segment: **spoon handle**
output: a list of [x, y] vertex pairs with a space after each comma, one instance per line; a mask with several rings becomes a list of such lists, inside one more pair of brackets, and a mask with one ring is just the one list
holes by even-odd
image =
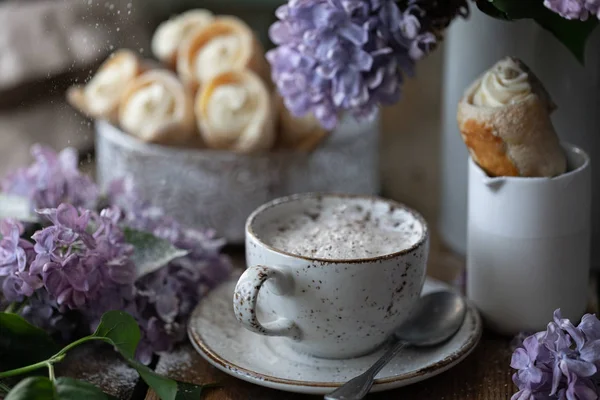
[[375, 377], [379, 371], [397, 355], [407, 344], [405, 341], [399, 341], [384, 353], [382, 357], [375, 362], [370, 368], [360, 375], [347, 382], [331, 393], [325, 396], [325, 400], [359, 400], [364, 398], [370, 390], [374, 382]]

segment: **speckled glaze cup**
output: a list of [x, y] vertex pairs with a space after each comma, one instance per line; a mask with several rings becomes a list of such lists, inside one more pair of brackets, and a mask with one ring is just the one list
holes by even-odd
[[[234, 311], [238, 320], [246, 329], [267, 336], [283, 336], [294, 350], [323, 358], [351, 358], [369, 353], [384, 343], [398, 326], [408, 318], [420, 295], [425, 278], [429, 244], [429, 236], [426, 222], [418, 213], [398, 203], [374, 197], [328, 194], [301, 194], [277, 199], [262, 206], [252, 213], [246, 222], [246, 258], [248, 267], [237, 283], [233, 298]], [[366, 259], [321, 259], [287, 253], [272, 247], [261, 240], [261, 227], [276, 218], [305, 210], [318, 204], [352, 204], [371, 211], [372, 218], [404, 218], [409, 225], [414, 239], [409, 247], [393, 253]]]

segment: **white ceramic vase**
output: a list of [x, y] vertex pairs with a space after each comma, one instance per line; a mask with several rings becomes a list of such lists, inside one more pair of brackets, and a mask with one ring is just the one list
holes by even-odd
[[[446, 40], [443, 95], [444, 99], [442, 121], [442, 194], [440, 216], [440, 229], [443, 240], [457, 253], [466, 255], [467, 211], [468, 153], [459, 133], [456, 120], [457, 103], [468, 85], [498, 60], [509, 55], [519, 57], [527, 63], [544, 83], [559, 107], [553, 116], [553, 121], [562, 141], [572, 143], [584, 149], [594, 161], [600, 154], [600, 29], [596, 29], [590, 38], [587, 46], [585, 67], [581, 65], [571, 53], [555, 38], [532, 21], [505, 22], [494, 19], [481, 12], [474, 6], [470, 19], [456, 21], [449, 30]], [[596, 200], [592, 212], [592, 226], [594, 241], [600, 240], [600, 174], [593, 172], [593, 196]], [[600, 246], [592, 250], [592, 266], [600, 269]]]

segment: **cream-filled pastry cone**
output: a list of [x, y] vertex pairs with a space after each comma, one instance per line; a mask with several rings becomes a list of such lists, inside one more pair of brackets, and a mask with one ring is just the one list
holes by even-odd
[[540, 81], [522, 61], [509, 57], [500, 61], [473, 83], [466, 91], [458, 106], [457, 118], [462, 137], [474, 161], [491, 176], [551, 177], [564, 173], [567, 167], [565, 155], [551, 121], [550, 115], [556, 107]]
[[83, 85], [74, 86], [68, 89], [67, 94], [67, 99], [70, 104], [85, 114], [94, 118], [105, 119], [113, 123], [117, 123], [119, 102], [125, 86], [143, 71], [142, 63], [135, 52], [128, 50], [119, 50], [114, 53], [100, 66], [95, 74], [87, 84]]
[[273, 147], [275, 139], [275, 108], [271, 94], [263, 80], [252, 71], [228, 71], [216, 76], [205, 84], [197, 94], [194, 109], [202, 137], [208, 147], [219, 149], [226, 149], [242, 153], [255, 153], [267, 150]]
[[176, 64], [177, 54], [178, 47], [188, 38], [191, 33], [208, 25], [214, 18], [212, 12], [204, 9], [194, 9], [175, 16], [161, 23], [157, 28], [153, 35], [151, 45], [153, 54], [158, 59], [170, 67], [174, 68]]
[[143, 141], [168, 145], [180, 145], [189, 143], [195, 139], [195, 121], [193, 111], [193, 97], [172, 72], [165, 70], [151, 70], [141, 75], [134, 80], [125, 88], [119, 109], [119, 122], [122, 129]]
[[312, 151], [326, 138], [329, 132], [323, 128], [316, 118], [310, 113], [300, 117], [293, 116], [285, 106], [282, 99], [278, 96], [277, 98], [279, 114], [279, 147], [304, 151]]
[[249, 26], [240, 19], [230, 16], [215, 17], [212, 22], [202, 29], [194, 32], [178, 49], [177, 72], [185, 83], [194, 90], [211, 79], [223, 72], [249, 69], [255, 72], [264, 79], [268, 79], [268, 66], [262, 47]]

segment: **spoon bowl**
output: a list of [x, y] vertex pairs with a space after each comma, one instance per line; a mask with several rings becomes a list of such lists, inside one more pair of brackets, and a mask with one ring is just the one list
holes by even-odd
[[331, 393], [325, 396], [325, 400], [359, 400], [365, 397], [372, 387], [375, 377], [379, 371], [399, 353], [404, 347], [409, 346], [425, 347], [438, 345], [452, 338], [458, 331], [462, 325], [466, 316], [467, 306], [462, 296], [456, 293], [448, 291], [439, 291], [421, 297], [410, 316], [394, 333], [395, 343], [375, 364], [362, 374], [349, 381]]
[[420, 299], [410, 317], [396, 330], [395, 335], [398, 339], [409, 343], [410, 345], [422, 347], [438, 345], [451, 338], [459, 329], [463, 323], [467, 309], [466, 304], [463, 297], [453, 292], [445, 291], [430, 293]]

